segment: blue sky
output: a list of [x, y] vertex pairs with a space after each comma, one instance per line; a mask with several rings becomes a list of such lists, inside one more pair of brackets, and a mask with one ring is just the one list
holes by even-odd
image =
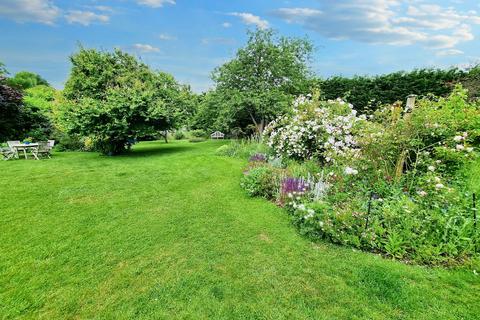
[[131, 52], [154, 68], [172, 73], [180, 82], [190, 84], [197, 93], [211, 87], [210, 74], [214, 68], [233, 57], [236, 50], [245, 43], [247, 28], [273, 28], [283, 35], [309, 37], [316, 47], [311, 64], [313, 70], [320, 76], [364, 74], [376, 74], [427, 66], [444, 67], [474, 63], [480, 60], [480, 5], [478, 1], [445, 0], [441, 1], [419, 0], [302, 0], [296, 1], [262, 0], [208, 0], [204, 1], [172, 0], [0, 0], [0, 59], [11, 73], [27, 70], [39, 73], [57, 88], [62, 88], [71, 67], [67, 57], [77, 50], [79, 42], [84, 46], [110, 50], [115, 47]]

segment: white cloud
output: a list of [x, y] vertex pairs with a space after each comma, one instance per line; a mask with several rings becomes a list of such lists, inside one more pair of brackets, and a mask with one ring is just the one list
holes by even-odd
[[22, 23], [25, 22], [36, 22], [53, 25], [61, 13], [61, 10], [53, 4], [53, 2], [49, 0], [0, 0], [0, 15]]
[[158, 37], [161, 41], [162, 40], [166, 41], [177, 40], [177, 37], [167, 34], [163, 33], [161, 35], [160, 33]]
[[226, 28], [230, 28], [232, 25], [232, 24], [228, 22], [224, 22], [223, 24], [222, 22], [222, 27]]
[[262, 19], [258, 16], [254, 15], [250, 13], [240, 12], [231, 12], [233, 13], [229, 13], [229, 15], [234, 16], [241, 18], [242, 22], [246, 24], [247, 25], [254, 25], [260, 29], [267, 29], [269, 26], [269, 22], [266, 20]]
[[108, 12], [113, 13], [115, 10], [111, 7], [102, 5], [98, 5], [93, 7], [95, 8], [95, 9], [99, 11]]
[[232, 45], [236, 43], [236, 42], [234, 39], [230, 38], [225, 38], [219, 37], [217, 38], [205, 38], [201, 39], [201, 43], [204, 45], [217, 44], [228, 45]]
[[439, 51], [435, 54], [438, 56], [451, 56], [460, 55], [464, 54], [464, 52], [460, 50], [456, 49], [450, 49], [446, 50]]
[[159, 52], [160, 50], [160, 49], [148, 44], [144, 44], [136, 43], [138, 44], [134, 44], [133, 47], [134, 49], [143, 53], [148, 53]]
[[69, 11], [69, 13], [65, 15], [65, 19], [71, 24], [76, 24], [74, 23], [80, 24], [84, 26], [87, 26], [93, 23], [106, 23], [110, 20], [109, 16], [103, 14], [99, 14], [89, 11], [71, 10], [73, 11]]
[[164, 6], [165, 5], [175, 5], [177, 1], [173, 0], [137, 0], [137, 3], [141, 5], [148, 6], [154, 8], [159, 8]]
[[299, 24], [324, 36], [331, 39], [345, 39], [369, 43], [376, 43], [394, 45], [406, 45], [419, 44], [427, 48], [438, 50], [452, 49], [460, 43], [473, 40], [474, 36], [471, 26], [475, 24], [480, 24], [480, 17], [475, 11], [461, 12], [452, 7], [443, 7], [436, 4], [429, 4], [422, 0], [409, 1], [410, 5], [405, 6], [403, 1], [397, 0], [338, 0], [325, 2], [318, 8], [282, 8], [275, 10], [274, 14], [289, 23]]

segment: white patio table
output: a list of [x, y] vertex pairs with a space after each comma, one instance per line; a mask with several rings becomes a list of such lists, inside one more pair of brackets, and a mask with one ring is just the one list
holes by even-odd
[[15, 149], [16, 156], [17, 154], [17, 158], [18, 156], [19, 151], [23, 151], [23, 152], [25, 159], [28, 159], [27, 154], [27, 149], [31, 149], [36, 148], [38, 147], [38, 143], [28, 143], [30, 144], [21, 143], [19, 144], [15, 144], [11, 146]]

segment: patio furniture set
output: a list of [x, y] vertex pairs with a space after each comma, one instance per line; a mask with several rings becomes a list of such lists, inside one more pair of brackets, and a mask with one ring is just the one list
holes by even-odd
[[32, 155], [34, 159], [39, 160], [43, 157], [44, 158], [51, 158], [51, 151], [55, 143], [55, 140], [48, 140], [35, 143], [22, 142], [18, 141], [7, 141], [7, 148], [0, 148], [0, 151], [3, 156], [3, 160], [19, 159], [21, 155], [26, 159], [28, 159], [28, 154]]

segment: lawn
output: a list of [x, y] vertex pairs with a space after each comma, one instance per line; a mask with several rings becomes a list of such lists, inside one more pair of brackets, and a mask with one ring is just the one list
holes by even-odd
[[451, 270], [406, 265], [374, 255], [324, 243], [313, 243], [300, 235], [291, 224], [285, 212], [266, 200], [249, 198], [239, 187], [243, 161], [215, 156], [214, 152], [223, 141], [195, 143], [182, 142], [146, 142], [135, 146], [133, 152], [125, 156], [107, 157], [92, 153], [56, 153], [52, 159], [43, 161], [23, 160], [1, 162], [0, 197], [0, 318], [19, 318], [52, 319], [63, 318], [138, 319], [478, 319], [480, 312], [480, 278], [469, 268]]

